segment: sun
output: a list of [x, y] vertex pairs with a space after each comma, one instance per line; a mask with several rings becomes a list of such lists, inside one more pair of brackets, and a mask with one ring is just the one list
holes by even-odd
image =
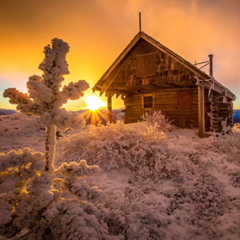
[[104, 101], [100, 98], [96, 96], [88, 96], [87, 98], [86, 96], [87, 108], [88, 109], [92, 110], [90, 111], [95, 111], [102, 107], [105, 107], [106, 106], [106, 102]]

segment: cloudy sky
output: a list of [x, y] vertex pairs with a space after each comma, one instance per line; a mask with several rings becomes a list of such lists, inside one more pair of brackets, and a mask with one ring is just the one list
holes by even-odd
[[[1, 96], [5, 88], [14, 87], [26, 93], [26, 83], [29, 76], [36, 74], [41, 75], [42, 73], [38, 68], [39, 63], [43, 60], [43, 48], [55, 37], [62, 39], [70, 44], [70, 52], [67, 56], [70, 72], [65, 78], [66, 82], [86, 79], [92, 87], [126, 46], [138, 32], [138, 13], [142, 12], [142, 30], [192, 63], [207, 60], [209, 54], [214, 54], [214, 77], [221, 83], [232, 91], [238, 97], [233, 107], [240, 108], [240, 0], [170, 0], [164, 1], [156, 0], [51, 0], [0, 0], [0, 45], [1, 49], [0, 60], [0, 108], [15, 108], [7, 102], [9, 101]], [[84, 101], [75, 101], [68, 104], [68, 109], [79, 109], [84, 105]], [[117, 100], [114, 107], [120, 106]], [[91, 95], [91, 89], [86, 93]]]

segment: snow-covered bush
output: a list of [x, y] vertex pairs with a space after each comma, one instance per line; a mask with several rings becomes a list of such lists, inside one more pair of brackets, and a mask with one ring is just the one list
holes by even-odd
[[[151, 126], [146, 122], [125, 125], [122, 121], [115, 124], [110, 124], [106, 126], [101, 125], [97, 126], [92, 126], [78, 134], [72, 135], [61, 140], [60, 145], [62, 145], [59, 159], [63, 159], [66, 161], [79, 161], [79, 159], [86, 158], [90, 164], [94, 164], [99, 165], [103, 170], [124, 169], [133, 172], [135, 177], [141, 179], [142, 181], [150, 178], [155, 181], [159, 181], [162, 179], [170, 179], [177, 182], [187, 178], [196, 173], [196, 166], [203, 168], [205, 164], [200, 158], [200, 152], [196, 149], [186, 149], [170, 148], [166, 143], [167, 135], [155, 125]], [[191, 172], [191, 175], [186, 175], [184, 170]], [[185, 161], [186, 157], [190, 161]]]
[[90, 164], [101, 164], [101, 167], [108, 170], [111, 169], [124, 167], [134, 171], [136, 171], [143, 167], [149, 167], [153, 170], [155, 166], [156, 152], [161, 149], [160, 145], [162, 141], [167, 136], [162, 131], [158, 131], [156, 127], [154, 131], [145, 124], [139, 123], [137, 127], [134, 125], [126, 125], [122, 122], [118, 122], [115, 124], [110, 124], [106, 126], [101, 125], [95, 126], [90, 126], [88, 130], [83, 131], [81, 134], [78, 134], [69, 138], [62, 139], [61, 145], [64, 146], [64, 154], [62, 157], [66, 161], [69, 159], [77, 160], [86, 156]]
[[233, 170], [229, 173], [230, 179], [231, 182], [233, 187], [240, 188], [240, 169], [236, 170], [238, 169], [234, 170]]
[[[31, 225], [35, 219], [36, 215], [50, 203], [53, 199], [53, 194], [49, 192], [51, 185], [52, 178], [50, 174], [44, 171], [45, 163], [44, 155], [42, 153], [36, 152], [28, 148], [16, 151], [11, 151], [6, 154], [0, 154], [0, 188], [1, 190], [0, 199], [3, 204], [7, 206], [4, 215], [0, 215], [1, 234], [8, 236], [14, 235], [22, 230], [26, 226]], [[9, 226], [10, 222], [12, 226]]]
[[240, 123], [235, 123], [232, 128], [232, 130], [233, 134], [238, 135], [240, 135]]
[[145, 121], [148, 125], [154, 127], [152, 126], [159, 128], [157, 129], [166, 132], [173, 130], [175, 128], [171, 123], [169, 119], [167, 119], [165, 115], [160, 111], [149, 111], [151, 112], [147, 112], [142, 116], [142, 120]]
[[[108, 228], [105, 222], [103, 221], [102, 212], [93, 204], [89, 202], [82, 202], [68, 200], [70, 201], [66, 202], [65, 200], [59, 200], [56, 204], [51, 206], [44, 214], [49, 224], [49, 239], [70, 240], [80, 239], [85, 240], [96, 239], [104, 239], [108, 240], [115, 239], [114, 236], [109, 237], [108, 232]], [[120, 239], [119, 237], [115, 240]]]
[[225, 135], [220, 137], [215, 137], [213, 142], [214, 146], [218, 152], [220, 152], [226, 155], [227, 159], [231, 162], [235, 162], [239, 164], [240, 166], [240, 144], [239, 137], [240, 139], [240, 134], [236, 133], [234, 134]]
[[101, 192], [99, 188], [93, 186], [87, 179], [91, 179], [92, 175], [100, 171], [98, 166], [88, 166], [85, 159], [78, 162], [65, 163], [58, 168], [54, 174], [44, 171], [45, 163], [44, 155], [27, 148], [22, 150], [14, 151], [0, 155], [0, 208], [1, 212], [0, 219], [0, 236], [7, 238], [22, 239], [75, 239], [112, 239], [108, 233], [108, 229], [107, 225], [104, 221], [104, 216], [100, 207], [92, 203], [101, 196]]
[[157, 202], [153, 199], [144, 200], [145, 195], [143, 194], [141, 198], [129, 201], [128, 197], [128, 193], [121, 195], [113, 194], [109, 193], [109, 196], [105, 196], [105, 206], [109, 206], [104, 209], [105, 219], [106, 222], [109, 227], [109, 232], [113, 235], [122, 236], [122, 239], [134, 239], [138, 240], [153, 239], [168, 239], [168, 227], [171, 223], [170, 217], [167, 214], [165, 210], [161, 205], [161, 203]]
[[66, 55], [69, 51], [69, 45], [61, 39], [55, 38], [52, 41], [52, 45], [47, 45], [44, 49], [45, 58], [38, 68], [43, 71], [43, 75], [41, 76], [34, 75], [30, 77], [27, 83], [28, 93], [23, 93], [14, 88], [9, 88], [5, 90], [3, 96], [9, 98], [9, 103], [17, 105], [17, 110], [25, 114], [32, 114], [41, 118], [42, 122], [46, 125], [47, 129], [46, 144], [46, 165], [45, 169], [50, 172], [54, 171], [55, 146], [56, 142], [55, 135], [56, 137], [56, 128], [63, 129], [77, 127], [81, 126], [84, 121], [83, 117], [75, 113], [70, 113], [60, 107], [70, 99], [75, 100], [82, 96], [84, 91], [89, 87], [88, 83], [84, 80], [80, 80], [75, 83], [70, 83], [67, 85], [62, 87], [62, 82], [65, 80], [63, 76], [69, 73], [68, 68], [68, 64], [66, 60]]
[[[178, 222], [187, 221], [191, 230], [193, 235], [198, 239], [197, 236], [201, 235], [206, 237], [199, 239], [221, 239], [222, 235], [225, 234], [222, 230], [217, 228], [217, 226], [225, 223], [220, 220], [222, 216], [229, 213], [229, 209], [231, 209], [232, 204], [230, 203], [230, 199], [227, 195], [224, 187], [222, 183], [220, 183], [218, 179], [207, 173], [202, 173], [196, 180], [189, 183], [183, 187], [181, 187], [172, 193], [173, 198], [172, 198], [170, 206], [168, 207], [168, 211], [169, 215], [176, 214], [180, 216]], [[233, 224], [236, 226], [238, 224]]]

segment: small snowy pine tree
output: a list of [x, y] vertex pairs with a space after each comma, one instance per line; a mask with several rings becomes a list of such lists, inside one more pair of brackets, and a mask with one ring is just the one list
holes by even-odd
[[69, 100], [67, 99], [75, 100], [82, 96], [84, 91], [89, 87], [88, 83], [84, 80], [80, 80], [75, 83], [70, 83], [66, 86], [62, 87], [62, 83], [65, 78], [62, 76], [69, 73], [68, 64], [65, 58], [69, 50], [69, 45], [61, 39], [55, 38], [52, 41], [52, 46], [48, 45], [44, 49], [45, 58], [38, 68], [43, 71], [43, 75], [41, 76], [34, 75], [30, 77], [27, 83], [28, 90], [28, 94], [20, 92], [15, 88], [9, 88], [5, 90], [3, 96], [10, 98], [9, 102], [12, 104], [16, 104], [19, 111], [26, 114], [32, 114], [40, 117], [47, 127], [46, 146], [46, 165], [45, 170], [50, 172], [54, 171], [55, 146], [56, 142], [56, 128], [63, 129], [76, 127], [83, 123], [83, 118], [77, 114], [67, 112], [64, 108], [60, 107]]

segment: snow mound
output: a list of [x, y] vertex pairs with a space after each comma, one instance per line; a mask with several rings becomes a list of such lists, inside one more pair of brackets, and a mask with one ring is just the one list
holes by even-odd
[[4, 115], [0, 115], [0, 137], [5, 140], [0, 142], [0, 152], [6, 152], [12, 149], [19, 149], [25, 147], [31, 147], [37, 150], [44, 150], [45, 127], [38, 118], [32, 116], [28, 116], [20, 113], [14, 113], [16, 114]]
[[31, 137], [32, 136], [36, 137], [37, 136], [41, 136], [45, 129], [43, 124], [41, 122], [37, 117], [29, 116], [19, 113], [14, 113], [16, 114], [6, 115], [0, 116], [0, 123], [1, 121], [0, 130], [0, 136], [4, 137], [23, 136]]
[[[0, 233], [8, 239], [85, 239], [95, 239], [118, 240], [128, 239], [139, 240], [169, 240], [213, 240], [240, 239], [240, 146], [238, 126], [234, 126], [232, 134], [217, 137], [199, 138], [196, 130], [182, 129], [174, 129], [170, 131], [158, 127], [155, 123], [151, 124], [144, 122], [126, 125], [121, 122], [113, 124], [94, 126], [87, 126], [83, 129], [66, 133], [58, 143], [57, 169], [54, 176], [41, 172], [44, 160], [42, 155], [31, 150], [25, 149], [0, 155], [0, 182], [2, 193], [6, 198], [0, 200], [1, 211], [5, 214], [0, 218], [2, 222]], [[10, 193], [19, 195], [15, 199], [17, 219], [12, 219], [11, 212], [11, 202], [5, 201], [11, 197]], [[23, 128], [30, 123], [20, 118], [8, 118], [8, 123], [16, 121]], [[35, 139], [40, 139], [36, 129]], [[13, 133], [17, 134], [17, 129], [12, 128]], [[7, 131], [3, 137], [8, 138]], [[23, 133], [21, 139], [25, 142]]]
[[83, 158], [87, 159], [89, 164], [96, 164], [105, 172], [102, 179], [97, 181], [105, 192], [104, 205], [112, 210], [111, 219], [111, 228], [114, 234], [122, 234], [130, 239], [238, 239], [240, 235], [240, 210], [239, 206], [240, 200], [240, 145], [238, 133], [219, 137], [199, 138], [197, 134], [197, 130], [179, 129], [166, 133], [143, 122], [126, 125], [119, 122], [115, 125], [101, 126], [93, 126], [83, 131], [67, 137], [61, 140], [61, 148], [59, 160], [71, 161]]

